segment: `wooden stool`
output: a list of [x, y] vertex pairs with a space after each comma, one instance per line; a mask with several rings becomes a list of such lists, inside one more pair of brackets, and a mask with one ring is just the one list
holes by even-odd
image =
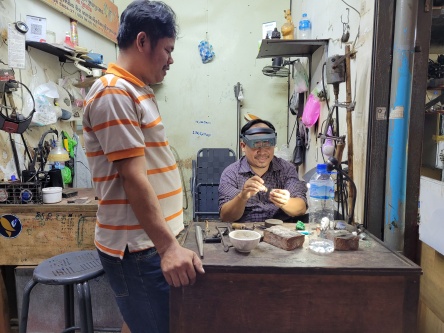
[[33, 288], [39, 283], [47, 285], [64, 285], [64, 298], [65, 328], [63, 332], [68, 332], [80, 329], [75, 325], [74, 304], [74, 286], [77, 294], [77, 300], [76, 304], [80, 319], [80, 328], [82, 333], [94, 333], [91, 300], [89, 280], [96, 278], [104, 274], [103, 268], [96, 250], [90, 251], [80, 251], [67, 253], [55, 256], [44, 261], [37, 266], [34, 270], [32, 280], [29, 281], [25, 287], [23, 296], [22, 309], [20, 317], [19, 328], [19, 333], [26, 333], [27, 329], [28, 314], [29, 310], [30, 294]]

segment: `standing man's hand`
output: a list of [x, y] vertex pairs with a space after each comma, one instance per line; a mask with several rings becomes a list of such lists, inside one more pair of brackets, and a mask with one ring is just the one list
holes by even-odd
[[195, 252], [181, 246], [177, 243], [169, 246], [164, 253], [159, 253], [161, 257], [161, 269], [169, 285], [176, 287], [192, 285], [196, 282], [196, 271], [201, 274], [205, 273], [200, 259]]

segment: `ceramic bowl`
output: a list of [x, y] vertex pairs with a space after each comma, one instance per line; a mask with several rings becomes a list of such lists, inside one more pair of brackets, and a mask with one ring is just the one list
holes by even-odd
[[232, 245], [234, 246], [237, 251], [247, 253], [254, 249], [259, 243], [262, 235], [255, 231], [249, 230], [234, 230], [229, 233], [229, 237]]

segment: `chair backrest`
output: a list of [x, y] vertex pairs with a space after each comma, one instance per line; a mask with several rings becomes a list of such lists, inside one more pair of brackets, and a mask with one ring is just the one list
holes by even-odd
[[232, 149], [226, 148], [203, 148], [198, 151], [196, 161], [193, 165], [192, 194], [193, 198], [193, 217], [194, 221], [198, 221], [200, 219], [219, 219], [218, 202], [218, 186], [220, 181], [220, 177], [223, 171], [227, 166], [236, 161], [236, 155]]

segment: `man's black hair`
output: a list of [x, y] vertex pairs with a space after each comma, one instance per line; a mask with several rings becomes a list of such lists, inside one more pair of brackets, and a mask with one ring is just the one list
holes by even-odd
[[241, 134], [245, 134], [246, 130], [247, 131], [254, 125], [262, 123], [266, 125], [270, 128], [275, 132], [276, 131], [275, 128], [269, 121], [261, 119], [253, 119], [243, 126], [241, 130]]
[[176, 21], [176, 16], [173, 10], [163, 2], [159, 1], [135, 0], [129, 4], [127, 8], [122, 13], [120, 19], [120, 24], [117, 37], [117, 41], [119, 49], [126, 49], [133, 43], [137, 36], [142, 31], [146, 33], [150, 40], [152, 49], [156, 46], [159, 39], [166, 38], [177, 38], [178, 28]]

